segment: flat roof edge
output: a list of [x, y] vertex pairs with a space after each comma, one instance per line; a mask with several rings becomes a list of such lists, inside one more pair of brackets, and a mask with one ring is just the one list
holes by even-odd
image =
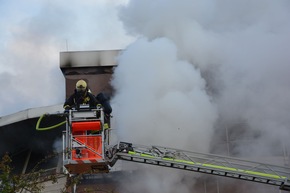
[[80, 67], [86, 67], [107, 66], [116, 66], [117, 64], [117, 60], [119, 53], [123, 50], [102, 50], [98, 51], [74, 51], [60, 52], [60, 67], [61, 69], [65, 68]]
[[44, 114], [50, 114], [59, 113], [63, 112], [63, 104], [57, 104], [59, 105], [46, 106], [42, 107], [32, 108], [17, 112], [17, 113], [12, 114], [1, 117], [0, 118], [0, 127], [18, 122], [29, 119], [39, 117]]

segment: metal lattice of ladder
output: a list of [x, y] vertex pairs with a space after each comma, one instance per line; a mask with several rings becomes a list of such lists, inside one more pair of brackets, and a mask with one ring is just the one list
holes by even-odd
[[160, 166], [192, 171], [227, 177], [261, 183], [272, 185], [281, 187], [279, 189], [290, 191], [290, 185], [289, 181], [290, 175], [290, 168], [255, 162], [210, 154], [205, 154], [186, 151], [163, 147], [155, 146], [150, 147], [139, 145], [134, 145], [130, 143], [120, 142], [118, 145], [118, 153], [116, 153], [117, 159]]

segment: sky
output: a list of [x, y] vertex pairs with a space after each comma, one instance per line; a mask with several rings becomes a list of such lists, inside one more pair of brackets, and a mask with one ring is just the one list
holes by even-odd
[[[290, 105], [290, 57], [289, 53], [290, 47], [290, 2], [286, 0], [186, 0], [182, 1], [170, 0], [95, 1], [91, 0], [81, 1], [74, 0], [67, 4], [62, 1], [45, 1], [29, 0], [23, 2], [2, 0], [0, 8], [2, 15], [0, 19], [0, 64], [0, 84], [1, 88], [0, 116], [33, 107], [60, 104], [64, 102], [64, 79], [59, 68], [59, 51], [101, 50], [110, 49], [124, 49], [117, 59], [119, 64], [114, 73], [111, 83], [117, 91], [111, 101], [114, 119], [113, 123], [118, 133], [120, 140], [147, 145], [158, 145], [206, 153], [217, 153], [240, 157], [266, 157], [290, 153], [290, 121], [289, 117]], [[138, 186], [126, 191], [130, 193], [142, 188], [148, 192], [175, 192], [180, 189], [185, 193], [190, 192], [191, 184], [183, 181], [184, 173], [170, 170], [171, 178], [167, 170], [144, 167], [144, 175], [138, 176], [139, 181], [134, 181]], [[226, 131], [229, 132], [230, 149], [226, 147]], [[254, 186], [253, 192], [257, 192]]]
[[95, 1], [91, 0], [81, 1], [77, 0], [73, 0], [69, 2], [53, 0], [49, 1], [30, 0], [22, 1], [14, 0], [10, 1], [6, 0], [0, 0], [0, 7], [1, 16], [0, 21], [0, 86], [6, 89], [0, 92], [0, 116], [8, 115], [23, 110], [30, 108], [60, 104], [65, 100], [64, 78], [59, 67], [59, 53], [62, 51], [82, 51], [93, 50], [122, 49], [132, 41], [133, 37], [126, 35], [121, 23], [117, 16], [117, 10], [119, 6], [126, 3], [126, 1], [102, 0]]

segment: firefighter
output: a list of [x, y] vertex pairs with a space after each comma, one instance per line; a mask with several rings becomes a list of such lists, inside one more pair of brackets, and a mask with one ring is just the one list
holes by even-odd
[[110, 106], [109, 100], [103, 93], [99, 93], [96, 97], [96, 98], [98, 102], [98, 104], [100, 104], [102, 106], [104, 114], [104, 121], [106, 125], [106, 127], [110, 128], [110, 121], [111, 115], [110, 115], [112, 111], [111, 104]]
[[106, 115], [110, 115], [112, 111], [111, 104], [110, 106], [109, 100], [102, 92], [100, 93], [96, 96], [96, 97], [98, 104], [101, 104], [103, 108], [103, 110]]
[[90, 108], [96, 108], [97, 104], [98, 103], [96, 98], [89, 90], [87, 86], [87, 84], [84, 80], [80, 80], [76, 82], [76, 87], [73, 94], [66, 100], [63, 106], [63, 107], [65, 110], [65, 112], [69, 112], [67, 111], [72, 108], [77, 108], [82, 104], [89, 104]]
[[65, 110], [65, 112], [68, 112], [68, 110], [74, 107], [75, 108], [79, 108], [77, 107], [81, 104], [89, 104], [90, 108], [96, 108], [99, 103], [103, 108], [106, 117], [110, 117], [110, 115], [112, 111], [112, 109], [108, 99], [103, 93], [99, 93], [96, 97], [90, 92], [87, 86], [87, 83], [83, 80], [79, 80], [76, 84], [76, 88], [74, 92], [65, 102], [63, 106], [63, 107]]

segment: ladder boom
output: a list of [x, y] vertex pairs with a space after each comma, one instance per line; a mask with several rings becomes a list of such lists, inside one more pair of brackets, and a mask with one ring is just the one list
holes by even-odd
[[130, 143], [120, 142], [118, 146], [118, 151], [116, 154], [116, 159], [140, 163], [155, 165], [164, 167], [168, 167], [185, 170], [221, 176], [239, 179], [249, 181], [272, 185], [281, 187], [279, 189], [290, 191], [290, 186], [289, 182], [290, 172], [289, 168], [256, 162], [248, 161], [240, 159], [209, 154], [205, 154], [180, 150], [157, 146], [153, 146], [149, 147], [140, 145], [134, 145]]

